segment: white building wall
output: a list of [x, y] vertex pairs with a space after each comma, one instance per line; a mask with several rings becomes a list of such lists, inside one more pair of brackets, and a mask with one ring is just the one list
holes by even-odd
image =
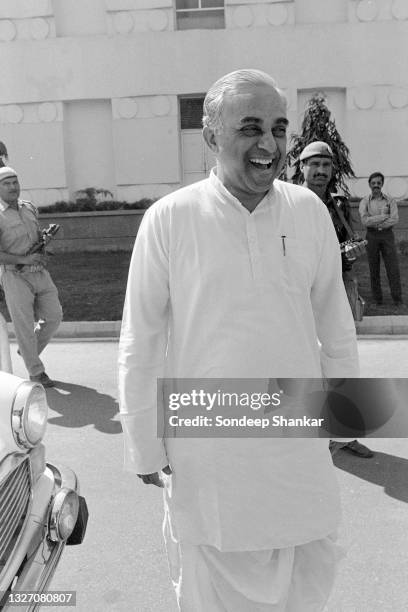
[[172, 190], [172, 186], [181, 182], [179, 150], [178, 109], [177, 97], [173, 95], [157, 95], [155, 96], [140, 96], [129, 98], [117, 98], [113, 100], [113, 124], [116, 176], [122, 198], [133, 200], [143, 197], [158, 197]]
[[97, 35], [106, 33], [106, 20], [104, 3], [99, 0], [62, 0], [51, 0], [51, 4], [55, 21], [56, 36], [61, 37], [72, 36], [76, 37], [81, 36]]
[[[91, 186], [111, 189], [117, 197], [130, 200], [159, 196], [178, 187], [184, 179], [177, 96], [201, 94], [222, 74], [241, 67], [256, 67], [272, 74], [289, 97], [290, 132], [299, 130], [305, 95], [317, 90], [326, 92], [340, 131], [350, 149], [357, 180], [351, 183], [352, 192], [359, 196], [367, 192], [367, 177], [373, 170], [381, 170], [387, 177], [386, 189], [397, 197], [408, 197], [408, 167], [405, 159], [408, 148], [408, 0], [283, 0], [277, 1], [225, 0], [225, 29], [177, 31], [173, 0], [2, 0], [0, 4], [0, 137], [9, 149], [10, 163], [18, 169], [24, 190], [41, 205], [66, 197], [77, 189]], [[80, 149], [84, 123], [88, 132], [105, 132], [75, 165], [73, 158]], [[104, 101], [103, 121], [100, 111], [89, 112], [93, 100]], [[63, 111], [78, 102], [75, 119]]]
[[68, 101], [64, 103], [64, 128], [63, 139], [65, 159], [65, 167], [66, 181], [69, 186], [71, 193], [86, 187], [108, 190], [116, 197], [116, 187], [115, 164], [113, 145], [111, 100], [99, 100], [82, 100]]

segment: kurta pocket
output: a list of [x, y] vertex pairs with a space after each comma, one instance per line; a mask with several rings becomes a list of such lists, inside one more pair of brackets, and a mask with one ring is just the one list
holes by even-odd
[[310, 289], [315, 265], [313, 244], [306, 241], [282, 236], [274, 239], [280, 240], [282, 253], [281, 262], [281, 277], [282, 287], [284, 290], [293, 294], [299, 294]]

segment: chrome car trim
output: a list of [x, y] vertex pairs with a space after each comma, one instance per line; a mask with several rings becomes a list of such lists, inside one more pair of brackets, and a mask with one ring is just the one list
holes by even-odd
[[[13, 592], [24, 591], [34, 591], [41, 593], [45, 591], [55, 572], [60, 558], [65, 546], [65, 542], [57, 543], [52, 543], [46, 538], [32, 555], [28, 559], [22, 572], [15, 582], [12, 589]], [[34, 603], [17, 608], [22, 612], [33, 612], [40, 609], [40, 604]], [[15, 606], [6, 605], [2, 608], [2, 612], [9, 610], [15, 610]]]
[[[13, 539], [18, 537], [23, 528], [30, 509], [31, 501], [32, 482], [30, 460], [29, 454], [16, 458], [14, 467], [3, 480], [0, 485], [0, 563], [3, 559], [7, 559], [12, 553], [11, 545], [15, 546], [16, 542], [13, 543]], [[2, 564], [0, 566], [0, 579], [1, 576]]]
[[[44, 393], [43, 387], [38, 383], [24, 381], [16, 390], [11, 413], [11, 427], [15, 441], [20, 447], [29, 450], [35, 447], [40, 441], [33, 443], [28, 440], [27, 434], [24, 425], [24, 420], [29, 409], [28, 399], [35, 388], [39, 388]], [[43, 430], [42, 437], [44, 434]]]
[[[13, 584], [13, 590], [17, 591], [34, 590], [40, 593], [46, 590], [48, 585], [52, 578], [58, 564], [61, 555], [65, 547], [65, 542], [54, 543], [45, 535], [46, 531], [44, 530], [44, 537], [24, 562], [24, 566], [21, 573]], [[54, 483], [53, 495], [50, 497], [48, 506], [50, 511], [54, 497], [62, 487], [67, 487], [72, 488], [75, 492], [79, 492], [79, 484], [76, 475], [71, 469], [59, 464], [52, 463], [47, 463], [46, 471], [51, 472]], [[19, 607], [20, 612], [33, 612], [39, 609], [38, 604], [34, 604], [26, 607]], [[6, 605], [2, 611], [11, 611], [16, 608]], [[43, 527], [45, 528], [46, 520]]]
[[52, 471], [56, 485], [60, 488], [65, 487], [73, 490], [79, 494], [79, 482], [75, 472], [69, 468], [57, 462], [53, 462], [51, 463], [47, 462], [47, 467]]

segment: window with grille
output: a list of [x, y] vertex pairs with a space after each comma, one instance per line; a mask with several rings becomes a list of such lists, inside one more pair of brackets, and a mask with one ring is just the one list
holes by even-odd
[[216, 165], [216, 161], [213, 152], [206, 144], [202, 134], [202, 122], [204, 95], [196, 94], [179, 98], [179, 104], [181, 136], [182, 181], [184, 185], [206, 178], [209, 174], [212, 167]]
[[202, 123], [203, 109], [204, 95], [199, 97], [194, 97], [180, 98], [180, 122], [182, 130], [191, 129], [202, 129]]
[[177, 29], [181, 30], [190, 29], [221, 29], [225, 27], [224, 6], [224, 0], [176, 0], [176, 15]]

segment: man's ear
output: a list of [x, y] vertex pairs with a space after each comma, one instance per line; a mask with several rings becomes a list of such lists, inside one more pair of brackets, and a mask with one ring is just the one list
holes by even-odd
[[215, 154], [218, 153], [218, 146], [217, 137], [215, 131], [211, 128], [207, 126], [205, 126], [202, 131], [204, 140], [209, 147]]

